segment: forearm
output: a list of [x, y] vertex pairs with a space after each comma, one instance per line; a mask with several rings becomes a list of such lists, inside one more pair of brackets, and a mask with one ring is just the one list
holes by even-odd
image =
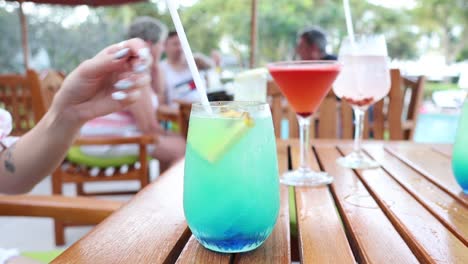
[[164, 81], [164, 77], [162, 73], [162, 71], [159, 65], [154, 65], [152, 69], [152, 75], [151, 73], [152, 81], [152, 88], [158, 97], [159, 105], [164, 104], [166, 103], [166, 99]]
[[155, 110], [153, 106], [152, 100], [153, 92], [149, 86], [141, 89], [142, 95], [139, 100], [128, 108], [135, 120], [139, 130], [144, 133], [156, 133], [162, 131], [162, 129], [157, 122]]
[[20, 193], [29, 191], [37, 183], [59, 166], [70, 146], [78, 133], [80, 125], [66, 117], [66, 113], [51, 109], [44, 117], [33, 129], [18, 140], [15, 145], [0, 153], [0, 193]]

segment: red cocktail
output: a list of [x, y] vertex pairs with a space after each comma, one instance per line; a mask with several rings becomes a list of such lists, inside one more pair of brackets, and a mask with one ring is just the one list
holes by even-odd
[[318, 108], [323, 99], [331, 89], [331, 86], [338, 75], [341, 67], [339, 63], [335, 61], [298, 61], [294, 62], [282, 62], [269, 64], [268, 68], [272, 76], [278, 85], [283, 94], [287, 99], [291, 106], [296, 112], [300, 128], [300, 141], [301, 161], [299, 169], [284, 174], [281, 179], [282, 183], [295, 186], [318, 186], [328, 184], [332, 182], [333, 178], [324, 172], [316, 172], [311, 170], [308, 164], [308, 148], [310, 148], [309, 139], [309, 134], [310, 120], [312, 115]]

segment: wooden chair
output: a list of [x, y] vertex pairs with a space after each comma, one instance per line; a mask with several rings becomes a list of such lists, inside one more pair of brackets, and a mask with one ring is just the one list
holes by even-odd
[[[106, 176], [105, 168], [100, 169], [97, 174], [91, 173], [89, 168], [82, 164], [74, 163], [66, 159], [61, 166], [52, 173], [52, 192], [56, 195], [63, 195], [63, 185], [67, 183], [75, 183], [77, 195], [84, 196], [111, 195], [115, 195], [134, 194], [140, 189], [149, 184], [148, 161], [148, 155], [146, 147], [149, 144], [155, 143], [156, 139], [155, 136], [143, 135], [135, 137], [94, 137], [80, 138], [75, 141], [73, 146], [94, 145], [111, 145], [134, 144], [139, 145], [139, 153], [137, 158], [137, 162], [130, 166], [126, 164], [114, 168], [114, 173], [110, 176]], [[121, 181], [130, 181], [135, 180], [140, 182], [140, 187], [138, 190], [126, 191], [87, 192], [84, 188], [84, 183], [98, 182]], [[53, 100], [53, 97], [60, 87], [61, 83], [55, 78], [52, 85], [42, 85], [40, 88], [40, 96], [32, 97], [37, 104], [43, 107], [40, 113], [45, 113], [47, 108]], [[83, 223], [70, 223], [55, 219], [55, 238], [57, 246], [65, 244], [64, 237], [64, 227], [72, 225], [80, 225]]]
[[46, 70], [48, 71], [41, 72], [40, 76], [41, 90], [41, 94], [43, 101], [43, 102], [45, 109], [49, 108], [52, 102], [52, 100], [55, 94], [60, 88], [66, 76], [62, 73], [54, 70]]
[[289, 105], [277, 85], [274, 81], [268, 81], [267, 86], [267, 99], [270, 105], [275, 135], [278, 139], [281, 137], [281, 128], [283, 119], [287, 119], [289, 126], [289, 134], [288, 132], [290, 138], [295, 138], [299, 136], [299, 130], [296, 116], [294, 111]]
[[402, 76], [399, 69], [392, 69], [390, 73], [391, 75], [391, 87], [388, 96], [376, 103], [371, 111], [373, 115], [373, 119], [370, 123], [369, 118], [365, 117], [365, 138], [381, 139], [400, 140], [412, 140], [414, 135], [420, 106], [423, 98], [425, 77], [420, 75], [415, 81]]
[[40, 81], [38, 75], [32, 70], [27, 70], [25, 75], [16, 74], [0, 75], [0, 108], [4, 108], [12, 114], [13, 120], [13, 128], [12, 135], [17, 136], [22, 135], [31, 129], [35, 124], [45, 113], [45, 112], [42, 100], [35, 100], [41, 98], [40, 85]]
[[192, 105], [192, 103], [188, 102], [181, 102], [183, 101], [179, 102], [179, 119], [178, 119], [180, 130], [181, 135], [185, 138], [187, 138], [189, 125], [190, 116]]
[[25, 195], [0, 195], [0, 216], [17, 216], [40, 217], [48, 217], [56, 219], [66, 223], [79, 223], [85, 225], [94, 225], [99, 223], [116, 210], [122, 206], [123, 202], [79, 197], [69, 197], [53, 195], [51, 196]]
[[56, 221], [66, 224], [94, 225], [98, 224], [115, 211], [122, 206], [122, 202], [106, 200], [101, 200], [81, 197], [48, 196], [26, 195], [14, 195], [8, 196], [0, 195], [0, 217], [5, 216], [45, 217], [52, 218]]
[[403, 130], [403, 139], [413, 140], [416, 126], [419, 114], [419, 110], [423, 101], [424, 93], [425, 80], [426, 80], [425, 76], [420, 76], [415, 79], [403, 77], [403, 98], [407, 98], [408, 94], [410, 99], [407, 110], [404, 114], [402, 126]]
[[178, 124], [179, 128], [179, 133], [186, 139], [188, 132], [188, 128], [191, 110], [192, 103], [181, 100], [177, 101], [178, 106], [177, 108], [171, 107], [167, 105], [162, 105], [158, 107], [157, 114], [158, 121], [165, 122], [165, 123], [170, 122]]

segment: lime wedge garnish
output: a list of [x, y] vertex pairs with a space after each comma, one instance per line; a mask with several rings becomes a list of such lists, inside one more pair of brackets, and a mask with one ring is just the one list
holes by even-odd
[[231, 110], [220, 113], [224, 118], [214, 118], [213, 120], [198, 122], [196, 121], [191, 124], [188, 142], [203, 158], [213, 163], [218, 160], [248, 132], [248, 130], [254, 126], [254, 121], [247, 112], [242, 113]]

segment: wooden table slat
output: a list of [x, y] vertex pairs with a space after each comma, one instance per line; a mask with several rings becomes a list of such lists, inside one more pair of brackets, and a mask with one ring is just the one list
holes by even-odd
[[[328, 187], [315, 188], [303, 187], [295, 187], [296, 206], [296, 210], [299, 233], [299, 248], [302, 263], [356, 263], [339, 215], [336, 210], [334, 202]], [[299, 149], [298, 144], [293, 144], [291, 149], [293, 168], [299, 167]], [[311, 165], [316, 170], [320, 170], [314, 155], [309, 148]]]
[[189, 240], [181, 254], [177, 260], [176, 264], [195, 264], [202, 263], [223, 264], [229, 264], [233, 255], [231, 254], [222, 254], [207, 250], [197, 241], [193, 235], [192, 235]]
[[128, 203], [101, 223], [82, 239], [73, 245], [51, 263], [93, 263], [97, 264], [104, 263], [158, 263], [171, 262], [178, 256], [190, 234], [185, 221], [182, 204], [183, 174], [184, 162], [179, 162], [158, 178], [156, 182], [141, 191]]
[[400, 235], [362, 183], [351, 169], [344, 168], [336, 164], [336, 159], [342, 156], [335, 147], [317, 147], [316, 150], [319, 158], [325, 170], [333, 176], [334, 180], [331, 187], [333, 193], [342, 218], [350, 237], [353, 242], [353, 247], [359, 256], [359, 263], [419, 263], [417, 259]]
[[425, 147], [421, 146], [417, 148], [411, 147], [411, 145], [391, 144], [386, 147], [385, 149], [398, 158], [419, 172], [435, 184], [447, 192], [467, 206], [468, 206], [468, 196], [463, 194], [461, 187], [457, 183], [453, 175], [451, 164], [451, 160], [444, 155], [430, 150], [430, 146]]
[[285, 186], [281, 186], [281, 208], [275, 228], [269, 238], [260, 247], [253, 251], [237, 254], [236, 253], [234, 263], [239, 264], [250, 263], [255, 264], [266, 263], [264, 264], [275, 263], [282, 263], [286, 264], [291, 262], [290, 238], [289, 229], [289, 223], [288, 188]]
[[[468, 263], [467, 247], [421, 205], [402, 187], [389, 175], [382, 168], [370, 170], [357, 170], [356, 173], [382, 209], [411, 249], [421, 262], [426, 263]], [[350, 153], [352, 148], [339, 148], [345, 155]]]
[[431, 182], [407, 165], [403, 163], [397, 158], [380, 148], [372, 147], [365, 147], [366, 152], [382, 165], [387, 172], [413, 196], [449, 229], [468, 247], [468, 211], [463, 204], [436, 186]]

